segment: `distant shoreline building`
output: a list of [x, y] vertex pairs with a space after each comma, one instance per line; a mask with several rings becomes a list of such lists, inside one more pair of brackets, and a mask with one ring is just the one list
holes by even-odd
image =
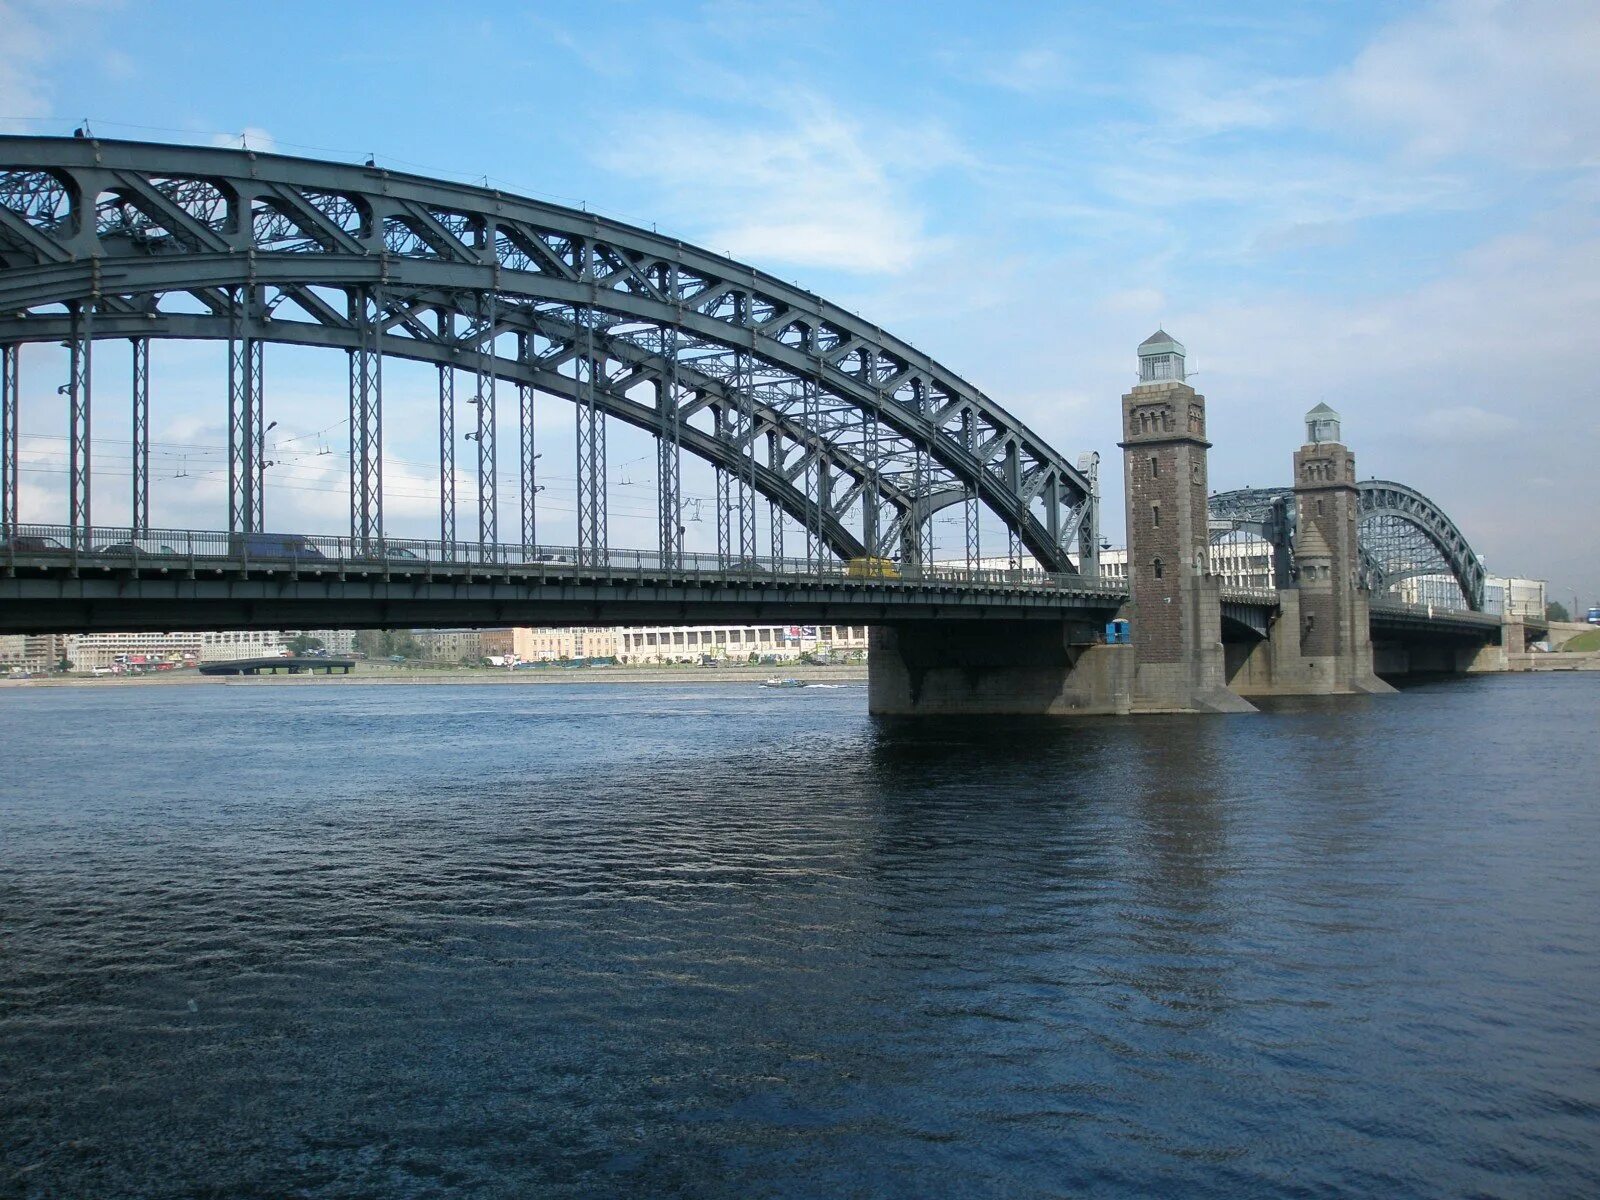
[[706, 658], [729, 661], [748, 661], [751, 655], [793, 662], [804, 653], [829, 652], [852, 653], [867, 650], [866, 626], [833, 625], [815, 626], [783, 625], [737, 626], [723, 624], [686, 626], [608, 626], [467, 628], [411, 631], [429, 661], [475, 664], [491, 657], [510, 657], [519, 662], [554, 662], [611, 659], [622, 665], [697, 663]]
[[67, 636], [48, 634], [44, 635], [18, 634], [14, 635], [0, 635], [0, 675], [21, 673], [32, 674], [55, 670], [63, 657], [70, 658]]

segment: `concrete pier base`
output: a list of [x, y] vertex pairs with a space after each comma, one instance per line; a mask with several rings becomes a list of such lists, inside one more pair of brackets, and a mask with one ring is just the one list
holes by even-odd
[[1094, 627], [1068, 623], [1008, 621], [944, 621], [875, 626], [869, 630], [869, 712], [879, 715], [1124, 715], [1133, 710], [1134, 659], [1132, 646], [1094, 644]]
[[1367, 601], [1363, 595], [1355, 599], [1340, 653], [1306, 653], [1299, 589], [1286, 589], [1279, 592], [1280, 612], [1265, 640], [1228, 647], [1228, 687], [1239, 695], [1249, 697], [1305, 695], [1390, 695], [1396, 690], [1376, 674]]
[[1220, 668], [1217, 680], [1198, 679], [1191, 663], [1142, 663], [1136, 668], [1133, 713], [1199, 713], [1242, 714], [1258, 712], [1255, 706], [1220, 682]]

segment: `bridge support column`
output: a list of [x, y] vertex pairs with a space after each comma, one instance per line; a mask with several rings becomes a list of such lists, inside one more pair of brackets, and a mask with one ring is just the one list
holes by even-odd
[[132, 465], [131, 530], [135, 538], [147, 535], [149, 527], [149, 395], [149, 338], [132, 338], [131, 343], [132, 422]]
[[1128, 544], [1129, 616], [1136, 662], [1132, 707], [1139, 712], [1252, 712], [1254, 707], [1227, 689], [1221, 630], [1220, 578], [1210, 573], [1205, 398], [1184, 382], [1185, 348], [1161, 330], [1139, 346], [1140, 382], [1122, 398], [1124, 467]]
[[88, 550], [92, 540], [91, 495], [91, 427], [93, 323], [94, 307], [92, 302], [74, 302], [70, 305], [72, 330], [69, 345], [69, 382], [63, 389], [69, 398], [69, 518], [72, 549]]
[[1510, 672], [1525, 672], [1532, 669], [1527, 641], [1526, 626], [1521, 616], [1507, 613], [1501, 627], [1501, 643], [1506, 659], [1506, 670]]
[[901, 623], [869, 629], [869, 711], [876, 715], [1125, 715], [1131, 710], [1134, 660], [1131, 646], [1096, 644], [1099, 626], [1093, 622], [1076, 623], [992, 620], [950, 620]]

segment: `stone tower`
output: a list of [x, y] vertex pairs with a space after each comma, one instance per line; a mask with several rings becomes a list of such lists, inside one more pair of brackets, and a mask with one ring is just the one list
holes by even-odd
[[1139, 382], [1122, 399], [1124, 470], [1127, 518], [1129, 605], [1135, 655], [1134, 707], [1144, 711], [1251, 711], [1250, 705], [1227, 690], [1220, 632], [1220, 580], [1210, 572], [1205, 399], [1185, 382], [1185, 348], [1161, 329], [1138, 346]]
[[1373, 674], [1368, 597], [1361, 577], [1358, 535], [1359, 505], [1353, 452], [1342, 443], [1340, 414], [1322, 402], [1306, 414], [1306, 441], [1294, 455], [1295, 553], [1294, 559], [1300, 682], [1306, 690], [1334, 692], [1392, 691]]

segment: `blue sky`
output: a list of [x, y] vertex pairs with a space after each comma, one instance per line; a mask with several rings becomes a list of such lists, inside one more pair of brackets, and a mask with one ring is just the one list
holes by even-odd
[[[1600, 599], [1597, 353], [1600, 271], [1600, 6], [1592, 2], [1000, 4], [276, 4], [272, 6], [0, 2], [0, 131], [65, 133], [87, 116], [98, 135], [250, 145], [475, 179], [620, 216], [741, 257], [856, 309], [957, 369], [1071, 455], [1095, 448], [1108, 457], [1109, 528], [1120, 527], [1116, 399], [1133, 378], [1133, 347], [1160, 322], [1187, 343], [1212, 415], [1213, 487], [1286, 481], [1303, 411], [1324, 398], [1342, 411], [1361, 472], [1413, 482], [1456, 516], [1493, 570], [1548, 577], [1558, 598]], [[214, 346], [169, 354], [155, 424], [168, 449], [221, 443]], [[291, 355], [275, 360], [273, 400], [287, 436], [344, 446], [317, 365]], [[426, 532], [429, 441], [393, 436], [396, 520]], [[339, 528], [338, 486], [290, 488], [268, 507], [316, 528]], [[157, 519], [198, 520], [219, 493], [173, 482], [157, 500]], [[44, 471], [28, 478], [37, 503], [53, 505], [56, 487]], [[643, 505], [637, 525], [612, 538], [649, 544]]]

